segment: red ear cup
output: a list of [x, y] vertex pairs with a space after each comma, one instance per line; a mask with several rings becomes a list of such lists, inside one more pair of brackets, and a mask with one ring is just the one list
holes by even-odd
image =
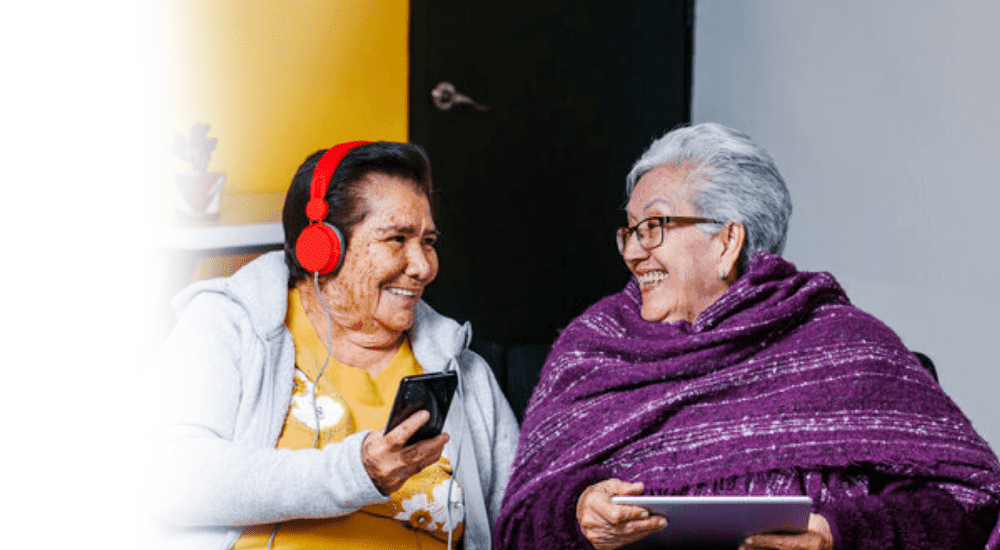
[[344, 239], [342, 233], [335, 227], [326, 223], [312, 223], [301, 232], [296, 242], [296, 255], [300, 265], [309, 272], [318, 272], [321, 276], [331, 272], [339, 267], [343, 259], [343, 247]]

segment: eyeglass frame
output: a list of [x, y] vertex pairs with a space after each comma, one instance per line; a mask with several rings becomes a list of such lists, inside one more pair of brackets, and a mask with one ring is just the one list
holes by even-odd
[[652, 216], [641, 220], [631, 227], [619, 227], [616, 231], [616, 243], [618, 246], [619, 252], [623, 254], [629, 237], [637, 232], [639, 226], [651, 220], [658, 220], [660, 223], [660, 236], [656, 244], [646, 247], [641, 241], [637, 235], [637, 242], [641, 248], [647, 251], [651, 250], [661, 245], [664, 241], [666, 230], [666, 225], [672, 222], [687, 225], [705, 223], [713, 223], [720, 224], [725, 222], [718, 220], [701, 217], [677, 216]]

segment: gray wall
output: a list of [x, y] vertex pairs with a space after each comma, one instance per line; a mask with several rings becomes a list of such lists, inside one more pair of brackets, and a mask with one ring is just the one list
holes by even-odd
[[747, 132], [773, 154], [791, 190], [794, 210], [785, 257], [803, 269], [829, 271], [839, 278], [855, 304], [879, 317], [898, 332], [906, 344], [933, 357], [944, 389], [960, 406], [995, 450], [1000, 450], [1000, 377], [997, 362], [1000, 341], [998, 241], [1000, 182], [995, 163], [1000, 154], [1000, 2], [960, 0], [896, 1], [846, 0], [803, 1], [799, 0], [696, 0], [693, 122], [716, 121]]

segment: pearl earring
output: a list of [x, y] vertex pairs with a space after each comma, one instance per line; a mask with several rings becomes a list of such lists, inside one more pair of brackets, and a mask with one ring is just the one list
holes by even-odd
[[720, 274], [719, 272], [720, 278], [720, 279], [725, 280], [727, 279], [727, 273], [725, 269], [720, 269]]

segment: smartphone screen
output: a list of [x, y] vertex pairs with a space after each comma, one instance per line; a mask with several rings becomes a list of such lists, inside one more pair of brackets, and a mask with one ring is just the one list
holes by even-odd
[[423, 440], [431, 438], [441, 433], [458, 381], [457, 373], [453, 372], [445, 373], [429, 373], [404, 377], [400, 383], [384, 434], [388, 433], [411, 415], [422, 409], [430, 412], [430, 419], [407, 440], [406, 445], [410, 445]]

